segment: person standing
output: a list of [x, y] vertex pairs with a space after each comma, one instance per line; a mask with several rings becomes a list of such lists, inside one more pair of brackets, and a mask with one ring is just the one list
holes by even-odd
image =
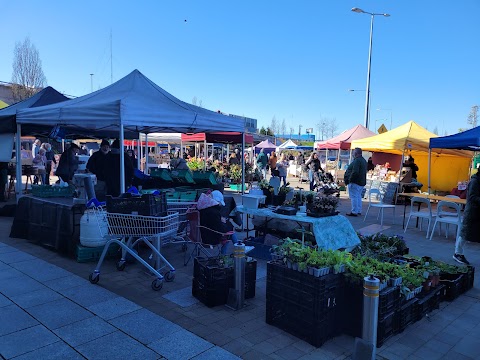
[[470, 264], [464, 256], [464, 247], [466, 241], [478, 241], [480, 230], [480, 182], [479, 182], [478, 173], [471, 176], [467, 192], [467, 198], [461, 229], [457, 237], [455, 245], [455, 252], [453, 257], [456, 261], [465, 265], [469, 265]]
[[53, 152], [51, 144], [47, 143], [45, 143], [41, 145], [44, 146], [46, 153], [45, 151], [45, 156], [47, 161], [46, 166], [46, 172], [45, 183], [46, 185], [50, 185], [50, 176], [52, 169], [52, 163], [57, 164], [57, 161], [56, 161], [54, 152]]
[[347, 169], [344, 176], [346, 186], [348, 186], [349, 196], [351, 200], [351, 212], [346, 214], [348, 216], [354, 216], [361, 215], [362, 209], [362, 193], [363, 189], [366, 184], [367, 163], [362, 156], [362, 150], [359, 148], [355, 148], [353, 153], [354, 159]]
[[266, 154], [264, 153], [264, 149], [261, 149], [256, 159], [257, 166], [262, 175], [263, 179], [266, 179], [266, 169], [268, 161]]
[[273, 176], [277, 167], [277, 157], [275, 152], [273, 150], [270, 157], [269, 156], [268, 165], [269, 165], [272, 176]]
[[103, 139], [100, 145], [100, 149], [91, 155], [87, 163], [86, 167], [88, 171], [96, 175], [97, 182], [94, 188], [96, 196], [99, 201], [104, 201], [106, 192], [106, 177], [107, 159], [107, 155], [110, 151], [110, 143], [105, 139]]
[[[105, 172], [106, 180], [106, 195], [110, 195], [114, 197], [118, 197], [121, 193], [120, 180], [120, 151], [124, 151], [123, 146], [120, 146], [120, 142], [117, 138], [111, 145], [111, 151], [107, 154], [106, 161]], [[134, 173], [133, 166], [130, 159], [126, 153], [124, 155], [124, 170], [125, 188], [127, 189], [131, 185]]]
[[57, 169], [55, 173], [59, 178], [65, 182], [70, 183], [72, 181], [74, 174], [78, 167], [78, 159], [76, 156], [80, 149], [76, 144], [72, 143], [69, 148], [64, 151], [61, 156], [59, 162]]
[[320, 171], [322, 171], [321, 166], [320, 160], [318, 159], [318, 155], [316, 152], [312, 152], [312, 153], [309, 158], [306, 162], [305, 164], [308, 169], [309, 180], [310, 184], [310, 191], [314, 191], [315, 189], [315, 175]]
[[280, 159], [277, 163], [277, 166], [280, 179], [283, 180], [283, 184], [285, 187], [287, 182], [286, 182], [288, 166], [288, 162], [285, 158], [285, 154], [281, 154]]

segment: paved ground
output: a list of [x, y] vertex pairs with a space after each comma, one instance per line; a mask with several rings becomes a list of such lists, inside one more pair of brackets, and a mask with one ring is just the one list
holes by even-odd
[[[86, 280], [96, 264], [82, 264], [24, 240], [8, 238], [12, 218], [0, 218], [0, 333], [0, 354], [5, 358], [110, 358], [227, 359], [236, 356], [246, 359], [341, 359], [351, 357], [354, 339], [348, 336], [341, 336], [331, 340], [318, 349], [280, 330], [265, 323], [265, 307], [266, 261], [258, 261], [256, 295], [242, 311], [234, 311], [222, 306], [209, 309], [191, 296], [191, 284], [193, 265], [183, 266], [183, 254], [179, 246], [170, 246], [164, 249], [164, 253], [177, 269], [175, 281], [166, 284], [159, 293], [149, 288], [153, 277], [137, 264], [128, 265], [123, 272], [117, 272], [113, 261], [106, 261], [102, 269], [99, 285], [92, 285]], [[443, 302], [441, 308], [387, 341], [377, 352], [379, 359], [480, 359], [480, 347], [477, 342], [480, 335], [480, 281], [477, 276], [474, 288], [451, 303]], [[404, 236], [413, 255], [428, 255], [451, 263], [454, 245], [453, 234], [448, 238], [435, 234], [431, 242], [425, 238], [425, 232], [411, 227]], [[393, 226], [391, 211], [386, 211], [383, 232], [387, 234], [402, 234], [403, 206], [398, 205]], [[372, 213], [365, 222], [359, 217], [349, 219], [356, 230], [366, 231], [374, 229], [377, 223], [376, 214]], [[468, 244], [466, 255], [473, 265], [480, 265], [480, 243]], [[349, 209], [349, 201], [342, 195], [340, 210], [344, 215]]]

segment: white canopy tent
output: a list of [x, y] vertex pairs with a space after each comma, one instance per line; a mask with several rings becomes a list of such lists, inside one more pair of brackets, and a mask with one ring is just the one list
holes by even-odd
[[[91, 133], [98, 132], [103, 133], [110, 132], [119, 134], [119, 142], [123, 145], [124, 131], [147, 134], [155, 132], [190, 133], [219, 131], [238, 132], [245, 133], [244, 119], [230, 117], [183, 102], [161, 88], [146, 77], [139, 70], [134, 70], [128, 75], [113, 84], [95, 92], [70, 100], [55, 104], [17, 111], [16, 115], [17, 127], [17, 146], [19, 148], [22, 124], [28, 124], [54, 127], [59, 126], [68, 134], [69, 131], [87, 130]], [[121, 170], [121, 190], [125, 191], [124, 176], [124, 155], [122, 150], [120, 154]], [[21, 164], [17, 163], [17, 179], [21, 179]], [[17, 192], [21, 194], [21, 181], [17, 185]]]
[[279, 152], [280, 152], [283, 150], [293, 150], [297, 148], [297, 144], [296, 144], [290, 139], [289, 139], [277, 147], [276, 151]]

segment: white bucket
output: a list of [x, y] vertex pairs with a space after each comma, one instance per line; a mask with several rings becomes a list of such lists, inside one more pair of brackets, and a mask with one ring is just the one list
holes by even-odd
[[107, 234], [108, 232], [107, 220], [102, 218], [98, 219], [94, 212], [88, 209], [81, 218], [80, 221], [80, 242], [82, 246], [89, 247], [95, 247], [104, 246], [107, 241], [101, 234]]

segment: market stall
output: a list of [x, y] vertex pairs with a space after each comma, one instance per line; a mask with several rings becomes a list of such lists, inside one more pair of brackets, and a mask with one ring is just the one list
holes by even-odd
[[[400, 155], [401, 159], [398, 164], [390, 163], [392, 169], [401, 168], [404, 161], [402, 156], [406, 155], [413, 156], [419, 168], [417, 181], [426, 185], [428, 182], [429, 165], [428, 158], [430, 138], [438, 137], [413, 121], [410, 121], [405, 124], [385, 133], [351, 142], [351, 148], [359, 147], [364, 151], [376, 152]], [[468, 170], [472, 156], [471, 152], [459, 150], [447, 149], [439, 152], [432, 152], [432, 161], [430, 166], [432, 177], [431, 187], [438, 191], [448, 191], [459, 182], [468, 178]]]

